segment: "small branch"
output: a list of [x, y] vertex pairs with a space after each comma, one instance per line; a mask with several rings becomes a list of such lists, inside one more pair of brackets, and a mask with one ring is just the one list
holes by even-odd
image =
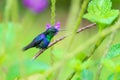
[[49, 44], [48, 48], [44, 49], [42, 49], [34, 56], [32, 60], [34, 60], [47, 49], [51, 47], [58, 42], [62, 40], [68, 36], [64, 36], [60, 38]]
[[45, 49], [41, 49], [33, 58], [32, 60], [34, 60], [41, 54], [45, 51]]
[[[68, 35], [64, 35], [66, 36], [62, 36], [61, 38], [57, 39], [51, 43], [49, 45], [46, 49], [42, 49], [34, 56], [32, 60], [34, 60], [41, 54], [46, 50], [57, 43], [66, 38]], [[94, 26], [96, 24], [94, 23], [92, 24], [91, 24], [85, 27], [79, 29], [76, 33], [79, 33], [85, 30], [86, 29], [88, 29]]]
[[89, 55], [90, 56], [86, 56], [83, 60], [82, 62], [83, 62], [89, 59], [95, 52], [97, 48], [101, 45], [103, 41], [108, 35], [101, 37], [96, 43], [93, 49]]
[[81, 27], [83, 28], [78, 29], [77, 33], [78, 33], [86, 29], [92, 28], [91, 27], [96, 25], [96, 23], [92, 23], [94, 24], [87, 25], [86, 27]]

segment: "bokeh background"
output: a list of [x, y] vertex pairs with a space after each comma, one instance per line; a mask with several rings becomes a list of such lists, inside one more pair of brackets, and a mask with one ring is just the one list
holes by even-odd
[[[42, 80], [40, 78], [40, 74], [41, 74], [49, 68], [56, 62], [62, 60], [63, 57], [65, 53], [66, 47], [67, 44], [68, 46], [68, 42], [69, 38], [62, 41], [58, 43], [54, 46], [53, 47], [52, 54], [54, 55], [51, 55], [51, 49], [46, 50], [45, 52], [36, 59], [36, 63], [32, 65], [28, 63], [32, 60], [32, 57], [40, 50], [34, 48], [29, 50], [25, 52], [22, 51], [22, 48], [28, 44], [34, 37], [44, 31], [45, 31], [46, 27], [46, 23], [50, 23], [51, 17], [51, 4], [50, 0], [47, 1], [49, 1], [46, 8], [42, 11], [40, 12], [36, 12], [32, 11], [26, 7], [23, 3], [23, 0], [0, 0], [0, 80], [12, 80], [12, 77], [14, 77], [17, 75], [18, 78], [14, 80]], [[65, 29], [67, 31], [62, 31], [57, 34], [54, 39], [56, 39], [65, 34], [70, 34], [74, 26], [74, 20], [70, 23], [70, 21], [72, 21], [70, 17], [73, 17], [73, 19], [75, 18], [73, 13], [73, 15], [70, 14], [71, 8], [72, 3], [75, 3], [75, 8], [72, 10], [76, 10], [74, 12], [75, 12], [79, 11], [79, 8], [76, 7], [78, 6], [80, 7], [83, 0], [79, 1], [79, 0], [69, 0], [56, 0], [56, 16], [55, 20], [56, 22], [59, 21], [61, 22], [61, 29]], [[92, 27], [94, 28], [82, 32], [75, 36], [75, 39], [69, 51], [71, 51], [75, 48], [82, 43], [83, 43], [91, 37], [97, 32], [97, 28], [96, 27]], [[65, 75], [61, 75], [60, 80], [64, 80], [71, 72], [71, 68], [68, 68], [67, 66], [71, 66], [69, 61], [66, 67], [62, 74], [64, 74]], [[120, 0], [112, 0], [114, 9], [120, 9]], [[93, 59], [98, 60], [99, 62], [99, 58], [102, 54], [101, 53], [101, 49], [99, 51], [99, 49], [95, 52], [98, 53], [94, 55]], [[86, 25], [90, 24], [90, 22], [86, 20], [83, 19], [81, 26], [82, 27], [86, 26]], [[120, 42], [119, 33], [118, 36], [115, 37], [114, 43], [116, 43]], [[50, 75], [50, 79], [47, 80], [54, 80], [52, 75], [51, 77]], [[87, 50], [82, 53], [87, 53], [90, 49]], [[103, 50], [105, 41], [102, 46], [101, 47]], [[55, 56], [53, 57], [51, 59], [51, 56]], [[53, 71], [54, 75], [56, 74]], [[105, 40], [107, 43], [107, 39]], [[91, 69], [92, 70], [94, 67], [91, 68]], [[22, 76], [22, 79], [21, 78], [20, 76]], [[76, 2], [78, 1], [79, 3]]]

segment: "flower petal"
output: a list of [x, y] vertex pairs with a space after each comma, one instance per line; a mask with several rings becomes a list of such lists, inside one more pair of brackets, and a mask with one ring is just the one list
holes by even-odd
[[48, 22], [46, 25], [46, 29], [50, 28], [51, 26]]
[[55, 24], [55, 28], [58, 30], [60, 30], [60, 22], [58, 22]]
[[48, 4], [48, 0], [23, 0], [23, 5], [32, 11], [36, 13], [39, 13], [43, 11], [47, 8]]

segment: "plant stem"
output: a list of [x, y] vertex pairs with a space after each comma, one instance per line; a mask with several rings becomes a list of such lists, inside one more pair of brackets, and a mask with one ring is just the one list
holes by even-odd
[[[56, 11], [55, 7], [56, 9], [55, 3], [56, 5], [56, 0], [51, 0], [51, 25], [54, 26], [55, 24], [55, 18], [56, 16], [55, 9]], [[51, 56], [50, 54], [51, 58], [51, 64], [55, 63], [54, 62], [54, 58], [53, 49], [55, 48], [51, 47]], [[53, 39], [54, 41], [54, 38]]]
[[[111, 45], [114, 39], [116, 32], [115, 30], [112, 34], [111, 32], [110, 38], [105, 51], [102, 57], [103, 60], [106, 56]], [[100, 77], [103, 66], [101, 64], [98, 66], [98, 70], [96, 76], [96, 80], [100, 80]]]
[[56, 9], [55, 8], [56, 0], [51, 0], [51, 5], [52, 3], [51, 8], [51, 21], [52, 27], [55, 23], [55, 16], [56, 18], [55, 11]]
[[[81, 6], [80, 2], [81, 4], [81, 0], [71, 0], [70, 8], [68, 18], [66, 25], [67, 28], [68, 26], [67, 30], [72, 31], [74, 27], [73, 28], [75, 21], [76, 23], [77, 16], [78, 18], [78, 13], [80, 9], [80, 4]], [[73, 17], [73, 15], [74, 15], [74, 16]]]
[[7, 22], [9, 21], [10, 17], [10, 13], [12, 2], [12, 0], [6, 0], [6, 3], [4, 15], [4, 21]]
[[90, 28], [96, 25], [96, 23], [95, 23], [88, 25], [79, 29], [78, 29], [76, 33], [78, 33], [82, 31]]
[[66, 80], [70, 80], [75, 76], [76, 72], [74, 70], [72, 73]]
[[18, 22], [18, 3], [17, 5], [18, 1], [19, 0], [14, 0], [16, 1], [12, 1], [12, 9], [11, 9], [12, 21], [17, 22]]
[[76, 34], [76, 32], [78, 29], [79, 25], [81, 25], [82, 18], [88, 4], [89, 0], [84, 0], [83, 4], [82, 5], [81, 9], [79, 13], [78, 19], [72, 33], [68, 46], [67, 51], [69, 50], [70, 46], [73, 41]]
[[86, 56], [83, 60], [82, 62], [83, 62], [87, 60], [95, 53], [96, 49], [100, 46], [103, 41], [107, 36], [107, 35], [103, 36], [96, 42], [96, 43], [93, 49], [89, 55], [90, 56]]

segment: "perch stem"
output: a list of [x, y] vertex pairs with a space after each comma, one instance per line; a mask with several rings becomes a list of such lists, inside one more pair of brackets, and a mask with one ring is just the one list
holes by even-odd
[[60, 38], [49, 44], [51, 45], [47, 46], [49, 47], [45, 49], [41, 49], [33, 58], [33, 60], [34, 60], [47, 49], [51, 47], [58, 42], [64, 39], [65, 38], [67, 37], [65, 36], [64, 36]]

